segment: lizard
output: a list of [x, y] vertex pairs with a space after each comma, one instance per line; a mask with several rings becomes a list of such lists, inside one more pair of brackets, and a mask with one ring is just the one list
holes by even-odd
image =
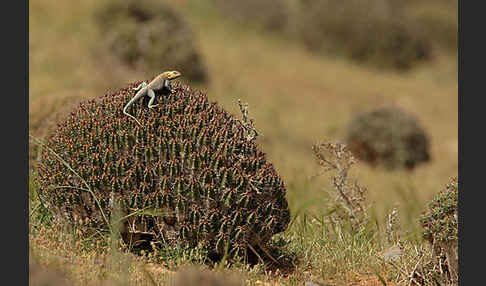
[[131, 115], [127, 112], [127, 108], [131, 105], [136, 101], [145, 95], [148, 95], [150, 98], [148, 105], [149, 109], [155, 107], [159, 104], [153, 104], [155, 97], [155, 91], [157, 91], [166, 88], [170, 93], [171, 91], [170, 84], [170, 80], [176, 79], [181, 76], [181, 73], [177, 71], [167, 71], [160, 74], [156, 77], [149, 83], [143, 82], [135, 88], [131, 88], [137, 91], [134, 97], [127, 103], [123, 109], [123, 113], [128, 116], [132, 118], [140, 125], [142, 125], [135, 117]]

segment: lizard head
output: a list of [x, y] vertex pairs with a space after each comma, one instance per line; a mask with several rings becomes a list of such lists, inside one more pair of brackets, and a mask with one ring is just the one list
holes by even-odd
[[163, 73], [162, 72], [161, 76], [166, 79], [169, 80], [175, 79], [181, 76], [181, 73], [177, 71], [167, 71]]

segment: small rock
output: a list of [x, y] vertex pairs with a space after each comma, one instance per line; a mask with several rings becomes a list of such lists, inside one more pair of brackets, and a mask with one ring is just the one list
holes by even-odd
[[305, 282], [305, 286], [320, 286], [322, 285], [312, 282]]
[[398, 246], [395, 245], [384, 251], [383, 252], [382, 254], [385, 259], [392, 259], [399, 258], [403, 253], [402, 249]]

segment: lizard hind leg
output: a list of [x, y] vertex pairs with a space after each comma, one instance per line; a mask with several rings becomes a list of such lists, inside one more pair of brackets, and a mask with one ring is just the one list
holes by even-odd
[[147, 92], [147, 94], [150, 98], [148, 105], [149, 108], [152, 108], [158, 106], [158, 104], [156, 104], [154, 105], [153, 103], [155, 99], [155, 93], [152, 89], [148, 89]]

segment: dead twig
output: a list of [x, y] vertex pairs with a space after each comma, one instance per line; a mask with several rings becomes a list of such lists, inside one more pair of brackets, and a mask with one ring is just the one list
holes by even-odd
[[240, 99], [237, 100], [240, 110], [242, 114], [242, 120], [239, 120], [245, 130], [247, 140], [249, 141], [254, 140], [257, 136], [261, 135], [259, 133], [254, 126], [254, 120], [248, 118], [248, 103], [247, 103], [243, 106]]

